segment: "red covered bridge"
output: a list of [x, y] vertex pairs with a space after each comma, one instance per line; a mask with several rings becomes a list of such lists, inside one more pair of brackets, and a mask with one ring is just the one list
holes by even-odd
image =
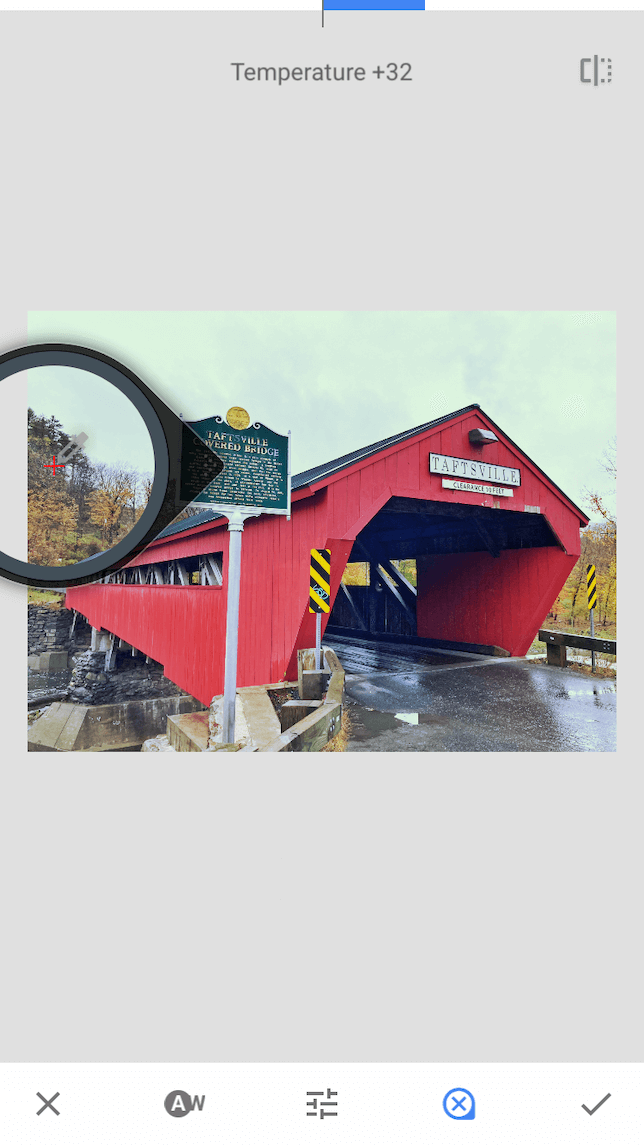
[[[247, 521], [243, 535], [238, 668], [238, 686], [269, 683], [297, 677], [297, 649], [314, 644], [315, 618], [308, 610], [310, 548], [331, 550], [331, 628], [407, 633], [437, 641], [501, 647], [513, 656], [525, 654], [580, 554], [580, 530], [589, 519], [477, 405], [470, 406], [307, 471], [292, 479], [292, 518], [266, 515]], [[205, 704], [223, 691], [228, 536], [226, 519], [209, 511], [171, 525], [127, 567], [98, 583], [68, 589], [65, 604], [83, 614], [94, 628], [106, 630], [162, 664], [167, 677]], [[348, 561], [369, 561], [372, 570], [371, 591], [340, 585]], [[392, 561], [416, 559], [417, 589], [408, 584]]]

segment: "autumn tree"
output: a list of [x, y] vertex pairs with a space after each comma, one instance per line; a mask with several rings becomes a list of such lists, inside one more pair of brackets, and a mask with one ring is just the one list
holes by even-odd
[[153, 477], [149, 472], [140, 473], [136, 472], [136, 481], [132, 501], [132, 524], [138, 521], [147, 506], [152, 491], [153, 483]]
[[64, 470], [52, 468], [54, 456], [60, 453], [70, 439], [64, 432], [61, 423], [54, 417], [46, 418], [35, 415], [33, 410], [28, 408], [28, 490], [33, 491], [42, 491], [51, 487], [51, 479], [55, 476], [61, 489], [64, 485]]
[[49, 490], [30, 491], [28, 495], [28, 558], [30, 563], [42, 565], [53, 565], [57, 563], [69, 561], [68, 534], [73, 531], [76, 523], [77, 507], [64, 488], [56, 487], [53, 483]]
[[[600, 493], [595, 490], [586, 490], [587, 504], [601, 519], [594, 530], [595, 548], [593, 562], [596, 566], [598, 586], [598, 605], [596, 617], [601, 625], [612, 623], [615, 616], [616, 594], [616, 562], [617, 520], [616, 513], [610, 505], [614, 489], [610, 488], [608, 493]], [[616, 439], [614, 436], [602, 453], [601, 464], [609, 479], [609, 486], [616, 488], [617, 474], [617, 454]]]
[[70, 536], [76, 524], [78, 513], [77, 505], [69, 494], [64, 468], [54, 467], [54, 458], [70, 440], [59, 421], [54, 417], [37, 416], [30, 407], [28, 413], [28, 506], [28, 558], [31, 563], [50, 565], [71, 560]]
[[81, 536], [87, 532], [92, 532], [91, 508], [89, 499], [96, 486], [96, 477], [93, 465], [82, 449], [72, 455], [66, 470], [67, 480], [67, 487], [69, 494], [78, 506], [78, 513], [76, 531], [76, 545], [80, 544]]
[[129, 530], [130, 526], [120, 529], [123, 514], [133, 495], [133, 491], [136, 481], [136, 474], [129, 470], [116, 466], [102, 464], [94, 467], [95, 482], [96, 486], [93, 492], [89, 494], [88, 500], [91, 520], [100, 528], [103, 541], [110, 547], [119, 541]]
[[586, 583], [587, 566], [592, 563], [596, 569], [598, 603], [595, 613], [595, 622], [603, 627], [614, 625], [615, 619], [617, 515], [611, 507], [612, 487], [617, 475], [616, 452], [616, 441], [614, 437], [602, 453], [601, 460], [602, 467], [610, 479], [604, 492], [585, 488], [583, 502], [590, 512], [600, 519], [591, 523], [582, 533], [581, 554], [554, 606], [555, 611], [567, 602], [569, 625], [574, 628], [578, 620], [583, 628], [588, 627], [588, 617]]
[[60, 452], [69, 442], [70, 438], [65, 432], [63, 426], [53, 415], [49, 417], [37, 415], [30, 406], [27, 411], [28, 431], [28, 439], [32, 441], [46, 441], [56, 452]]
[[342, 579], [342, 583], [349, 585], [364, 586], [369, 585], [369, 566], [368, 562], [353, 562], [347, 564]]

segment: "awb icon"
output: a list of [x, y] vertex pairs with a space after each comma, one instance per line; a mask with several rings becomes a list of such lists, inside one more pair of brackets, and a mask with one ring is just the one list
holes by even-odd
[[196, 1108], [200, 1111], [204, 1108], [205, 1096], [200, 1097], [196, 1096], [192, 1098], [184, 1091], [177, 1090], [169, 1093], [166, 1097], [164, 1103], [165, 1110], [172, 1116], [177, 1117], [183, 1117]]

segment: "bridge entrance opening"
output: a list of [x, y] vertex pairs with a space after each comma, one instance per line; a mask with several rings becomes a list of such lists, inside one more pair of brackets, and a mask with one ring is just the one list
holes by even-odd
[[345, 575], [329, 619], [329, 632], [369, 636], [384, 635], [394, 638], [422, 637], [449, 645], [462, 640], [475, 649], [471, 639], [473, 611], [477, 611], [482, 618], [481, 632], [493, 611], [507, 606], [507, 587], [511, 580], [516, 589], [518, 571], [522, 588], [531, 592], [531, 580], [538, 575], [538, 562], [526, 563], [527, 551], [552, 547], [565, 548], [545, 516], [535, 507], [522, 513], [502, 508], [392, 497], [357, 536], [348, 559], [353, 568], [359, 567], [359, 575]]

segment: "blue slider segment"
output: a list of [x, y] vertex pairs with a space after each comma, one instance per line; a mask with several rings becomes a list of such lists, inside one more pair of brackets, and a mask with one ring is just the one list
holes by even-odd
[[408, 10], [425, 11], [425, 0], [324, 0], [324, 11], [355, 11], [359, 10], [370, 11], [382, 10], [391, 11], [404, 11]]

